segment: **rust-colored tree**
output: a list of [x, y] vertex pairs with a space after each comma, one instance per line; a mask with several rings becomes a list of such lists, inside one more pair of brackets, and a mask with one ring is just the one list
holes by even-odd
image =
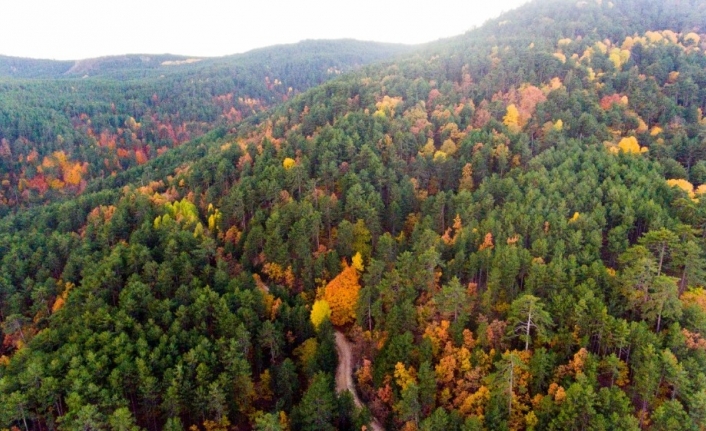
[[355, 308], [358, 299], [358, 295], [360, 288], [358, 272], [354, 266], [350, 266], [347, 262], [343, 262], [344, 266], [342, 272], [332, 280], [328, 284], [325, 288], [324, 298], [331, 308], [331, 322], [335, 325], [340, 326], [354, 321], [356, 317]]

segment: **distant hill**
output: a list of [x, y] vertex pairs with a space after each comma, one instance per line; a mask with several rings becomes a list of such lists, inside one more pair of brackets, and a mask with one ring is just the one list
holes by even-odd
[[186, 70], [191, 72], [200, 71], [216, 66], [223, 67], [234, 67], [258, 64], [271, 67], [284, 63], [294, 66], [315, 59], [327, 61], [332, 68], [340, 67], [340, 71], [365, 64], [409, 51], [411, 47], [406, 45], [359, 41], [355, 40], [306, 40], [299, 43], [273, 46], [252, 50], [245, 53], [219, 57], [190, 57], [167, 54], [158, 55], [148, 54], [137, 54], [114, 56], [68, 61], [60, 61], [0, 56], [0, 78], [50, 79], [98, 77], [116, 79], [135, 79], [169, 73], [182, 73]]
[[[410, 50], [407, 46], [348, 40], [311, 41], [265, 48], [227, 57], [199, 59], [168, 55], [153, 56], [133, 55], [64, 62], [0, 57], [0, 72], [11, 75], [0, 78], [0, 178], [7, 185], [0, 190], [0, 213], [18, 204], [36, 203], [82, 190], [86, 182], [94, 178], [108, 176], [151, 159], [218, 126], [232, 125], [246, 117], [263, 112], [311, 87], [370, 63], [394, 57]], [[52, 169], [41, 168], [42, 164], [52, 165]]]

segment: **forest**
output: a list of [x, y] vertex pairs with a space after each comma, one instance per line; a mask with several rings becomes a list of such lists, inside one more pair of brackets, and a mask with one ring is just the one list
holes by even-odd
[[[253, 87], [242, 87], [233, 77], [192, 82], [193, 74], [206, 73], [196, 62], [164, 78], [179, 91], [168, 92], [148, 70], [142, 78], [2, 78], [0, 87], [0, 131], [7, 134], [0, 148], [4, 208], [0, 225], [0, 430], [210, 431], [243, 430], [706, 430], [706, 163], [706, 2], [695, 0], [535, 0], [458, 37], [379, 56], [324, 76], [304, 50], [297, 53], [309, 66], [294, 69], [279, 56], [282, 75], [253, 72]], [[337, 339], [350, 342], [356, 395], [337, 389]], [[176, 140], [158, 133], [174, 120], [150, 123], [149, 118], [178, 118], [188, 132]], [[282, 93], [274, 79], [291, 71], [297, 90]], [[244, 116], [239, 94], [258, 100]], [[223, 106], [214, 99], [231, 92], [234, 99]], [[242, 111], [240, 116], [222, 117], [225, 108]], [[82, 81], [80, 101], [70, 92]], [[38, 121], [19, 120], [35, 111]], [[46, 181], [44, 192], [29, 183]], [[161, 103], [150, 106], [153, 90]], [[61, 67], [42, 65], [52, 74]]]
[[270, 47], [228, 57], [198, 59], [166, 55], [110, 57], [72, 62], [0, 57], [0, 215], [10, 212], [13, 208], [39, 205], [82, 193], [91, 181], [115, 176], [132, 167], [138, 166], [217, 127], [233, 127], [244, 118], [264, 112], [271, 107], [325, 81], [374, 61], [393, 57], [408, 50], [406, 46], [344, 40], [328, 41], [305, 41], [298, 44]]

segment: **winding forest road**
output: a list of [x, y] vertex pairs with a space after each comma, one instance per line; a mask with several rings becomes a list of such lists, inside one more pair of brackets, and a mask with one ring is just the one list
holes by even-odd
[[[343, 333], [337, 330], [335, 333], [336, 348], [339, 359], [339, 363], [336, 372], [336, 391], [340, 393], [346, 390], [351, 391], [355, 405], [359, 408], [363, 407], [364, 405], [357, 395], [353, 380], [353, 376], [351, 346]], [[375, 417], [373, 417], [370, 426], [373, 431], [384, 431], [384, 429]]]

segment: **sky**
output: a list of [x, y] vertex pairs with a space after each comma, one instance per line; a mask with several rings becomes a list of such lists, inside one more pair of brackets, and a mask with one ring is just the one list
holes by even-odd
[[420, 1], [398, 0], [197, 0], [0, 0], [0, 55], [65, 60], [71, 60], [130, 53], [159, 54], [167, 53], [194, 56], [218, 56], [238, 53], [265, 46], [296, 42], [307, 39], [330, 39], [347, 38], [413, 44], [427, 42], [460, 34], [524, 3], [528, 0], [430, 0]]

